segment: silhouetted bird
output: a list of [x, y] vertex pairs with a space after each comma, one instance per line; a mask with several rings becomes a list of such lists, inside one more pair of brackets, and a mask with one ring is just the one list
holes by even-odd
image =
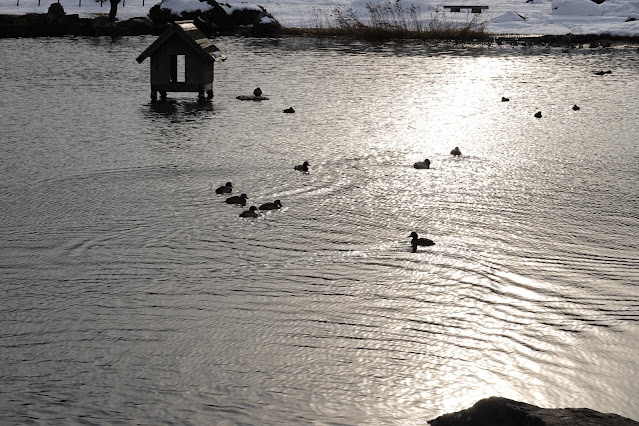
[[285, 113], [295, 113], [295, 109], [294, 111], [293, 107], [289, 107], [291, 108], [288, 108], [282, 111]]
[[502, 97], [501, 100], [501, 102], [509, 102], [510, 99], [506, 97]]
[[538, 118], [542, 118], [542, 114], [541, 111], [538, 111], [538, 112], [534, 114], [534, 117]]
[[261, 97], [262, 93], [262, 91], [259, 87], [255, 89], [254, 88], [253, 95], [257, 97]]
[[612, 74], [612, 71], [610, 70], [606, 70], [608, 71], [597, 71], [593, 73], [596, 75], [601, 75], [599, 76], [606, 74]]
[[267, 210], [280, 209], [282, 206], [280, 200], [276, 200], [273, 202], [269, 202], [262, 204], [259, 208], [259, 210]]
[[228, 204], [237, 204], [243, 206], [247, 205], [246, 204], [247, 195], [243, 193], [239, 196], [233, 196], [226, 199], [225, 202]]
[[575, 104], [572, 108], [575, 112], [576, 111], [580, 110], [580, 107]]
[[224, 194], [231, 193], [232, 191], [232, 184], [231, 182], [227, 182], [224, 186], [221, 186], [216, 189], [216, 193], [219, 194]]
[[294, 169], [298, 171], [307, 172], [308, 172], [310, 164], [306, 161], [301, 165], [298, 165], [294, 166]]
[[426, 158], [423, 162], [418, 162], [414, 163], [414, 168], [419, 169], [429, 169], [430, 165], [430, 160]]
[[414, 254], [417, 250], [417, 246], [431, 246], [435, 244], [432, 240], [425, 238], [419, 238], [417, 233], [416, 232], [412, 232], [409, 236], [411, 239], [412, 251]]
[[460, 156], [462, 155], [461, 150], [457, 147], [456, 147], [452, 150], [451, 150], [450, 154], [454, 156]]
[[258, 213], [256, 212], [257, 208], [255, 206], [251, 206], [249, 209], [249, 210], [244, 211], [238, 215], [240, 216], [238, 217], [249, 218], [256, 218], [258, 217]]

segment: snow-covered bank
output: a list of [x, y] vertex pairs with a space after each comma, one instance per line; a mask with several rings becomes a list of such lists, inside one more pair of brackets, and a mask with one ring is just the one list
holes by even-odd
[[[398, 0], [406, 10], [415, 4], [424, 23], [435, 17], [449, 21], [468, 21], [473, 18], [484, 24], [487, 32], [497, 34], [544, 35], [583, 34], [606, 34], [614, 36], [639, 37], [639, 0], [605, 0], [601, 5], [588, 0], [479, 0], [456, 2], [468, 5], [485, 5], [490, 8], [479, 15], [466, 12], [450, 12], [442, 8], [445, 3], [440, 0]], [[314, 27], [332, 20], [335, 8], [345, 11], [351, 9], [366, 23], [368, 15], [366, 4], [385, 3], [385, 0], [256, 0], [241, 1], [233, 0], [228, 2], [230, 9], [262, 6], [286, 27]], [[45, 13], [50, 5], [58, 0], [40, 0], [40, 7], [37, 0], [0, 0], [0, 14], [23, 15], [29, 13]], [[108, 13], [109, 2], [104, 0], [102, 7], [99, 0], [59, 0], [67, 13], [87, 17]], [[150, 8], [160, 0], [123, 0], [118, 9], [118, 19], [146, 16]], [[207, 10], [208, 5], [197, 0], [165, 0], [166, 6], [175, 11]]]

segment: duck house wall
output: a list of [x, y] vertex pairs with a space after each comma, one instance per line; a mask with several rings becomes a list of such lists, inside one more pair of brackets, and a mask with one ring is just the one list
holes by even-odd
[[[176, 36], [171, 38], [161, 45], [151, 56], [151, 85], [153, 90], [172, 92], [183, 91], [203, 91], [212, 90], [214, 75], [214, 60], [211, 58], [207, 58], [197, 52], [194, 52], [191, 46], [187, 45], [185, 41]], [[178, 54], [184, 56], [184, 82], [175, 80], [177, 72], [177, 58]]]

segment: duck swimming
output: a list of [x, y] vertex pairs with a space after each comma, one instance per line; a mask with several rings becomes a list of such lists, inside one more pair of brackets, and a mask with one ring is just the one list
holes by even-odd
[[237, 204], [243, 206], [247, 205], [246, 204], [247, 195], [243, 193], [239, 196], [233, 196], [226, 199], [225, 202], [228, 204]]
[[541, 111], [538, 111], [538, 112], [534, 114], [534, 117], [538, 118], [542, 118], [542, 114]]
[[261, 97], [262, 93], [262, 90], [258, 87], [255, 89], [254, 89], [253, 93], [255, 97]]
[[416, 232], [412, 232], [409, 236], [411, 239], [412, 251], [414, 254], [417, 250], [417, 246], [432, 246], [435, 244], [432, 240], [425, 238], [419, 238], [417, 233]]
[[501, 100], [501, 102], [509, 102], [510, 99], [506, 97], [502, 97]]
[[456, 147], [452, 150], [451, 150], [450, 154], [454, 156], [460, 156], [462, 155], [461, 150], [457, 147]]
[[246, 210], [239, 214], [239, 217], [248, 218], [256, 218], [258, 217], [258, 213], [256, 212], [257, 208], [254, 206], [252, 206], [248, 209], [250, 210]]
[[288, 108], [282, 111], [285, 113], [295, 113], [295, 109], [294, 111], [293, 107], [289, 107], [291, 108]]
[[580, 110], [580, 107], [575, 104], [572, 108], [575, 112], [576, 111]]
[[294, 166], [294, 170], [306, 172], [308, 172], [308, 166], [310, 166], [310, 165], [306, 160], [302, 165], [298, 165]]
[[226, 184], [217, 188], [216, 191], [217, 194], [227, 194], [232, 192], [232, 189], [233, 187], [231, 182], [227, 182]]
[[418, 162], [414, 163], [414, 168], [419, 169], [429, 169], [430, 167], [430, 160], [426, 158], [423, 162]]
[[280, 209], [282, 206], [280, 200], [275, 200], [274, 202], [270, 202], [262, 204], [259, 208], [259, 210], [269, 210]]

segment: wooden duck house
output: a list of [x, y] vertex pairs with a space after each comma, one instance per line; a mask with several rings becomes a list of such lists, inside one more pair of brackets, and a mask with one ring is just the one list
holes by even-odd
[[151, 99], [156, 102], [158, 91], [162, 100], [166, 100], [167, 92], [197, 92], [200, 99], [204, 99], [205, 94], [209, 100], [213, 95], [214, 63], [218, 60], [223, 60], [227, 59], [212, 42], [190, 21], [177, 21], [152, 43], [136, 60], [140, 63], [150, 56]]

